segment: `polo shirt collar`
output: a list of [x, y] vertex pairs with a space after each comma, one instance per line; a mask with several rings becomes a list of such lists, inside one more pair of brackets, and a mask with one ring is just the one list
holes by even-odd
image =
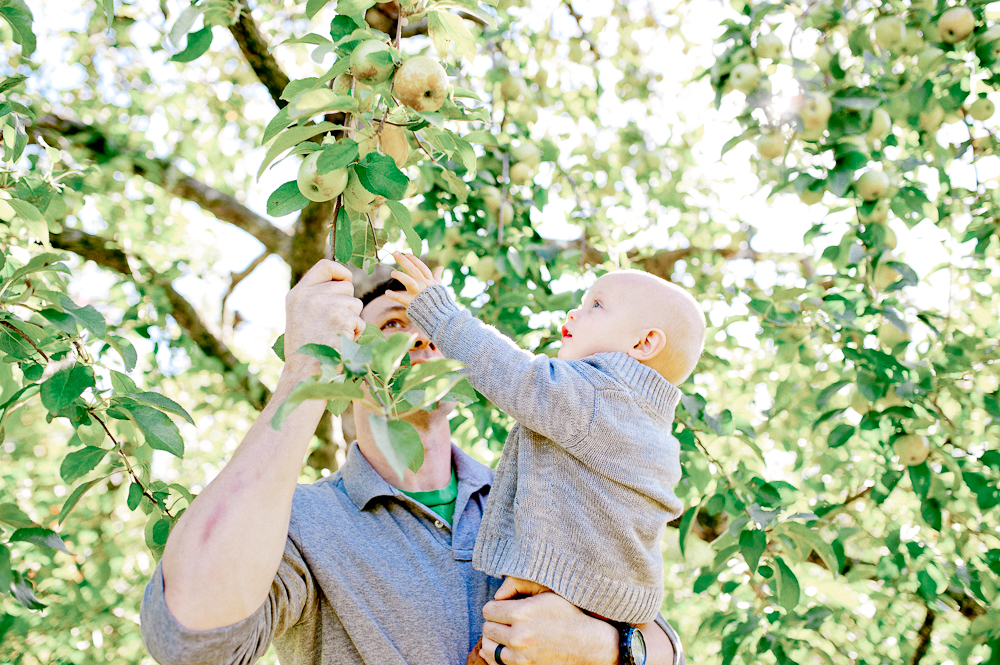
[[[355, 441], [351, 445], [340, 471], [346, 493], [357, 507], [362, 510], [374, 499], [381, 496], [395, 496], [399, 491], [391, 485], [376, 472]], [[490, 485], [492, 481], [492, 470], [475, 460], [452, 443], [452, 459], [460, 487], [460, 494], [467, 487], [469, 495]]]

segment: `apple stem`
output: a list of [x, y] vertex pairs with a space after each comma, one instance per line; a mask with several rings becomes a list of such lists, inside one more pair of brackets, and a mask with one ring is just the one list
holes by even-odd
[[330, 245], [329, 256], [330, 260], [336, 260], [336, 233], [337, 221], [342, 203], [343, 195], [338, 195], [334, 201], [334, 207], [332, 220], [330, 226]]
[[378, 254], [380, 248], [378, 244], [376, 232], [374, 227], [370, 213], [365, 213], [375, 246], [375, 257], [376, 263], [380, 261]]

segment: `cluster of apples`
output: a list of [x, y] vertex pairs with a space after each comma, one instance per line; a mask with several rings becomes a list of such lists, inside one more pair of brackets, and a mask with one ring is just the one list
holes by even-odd
[[[419, 55], [408, 58], [397, 67], [395, 52], [387, 43], [377, 40], [367, 40], [355, 47], [350, 56], [350, 69], [335, 80], [333, 88], [336, 94], [343, 95], [360, 92], [360, 86], [374, 86], [391, 81], [392, 96], [401, 104], [417, 112], [433, 112], [439, 110], [447, 99], [450, 87], [446, 71], [439, 62], [427, 56]], [[351, 167], [336, 168], [323, 174], [318, 172], [318, 160], [321, 153], [317, 151], [308, 155], [300, 165], [297, 181], [300, 192], [311, 201], [329, 201], [343, 194], [345, 205], [359, 213], [372, 213], [385, 203], [385, 197], [367, 190]], [[409, 158], [410, 146], [405, 126], [407, 119], [405, 110], [399, 108], [393, 112], [386, 111], [386, 117], [353, 134], [352, 138], [358, 143], [359, 156], [363, 158], [371, 152], [377, 151], [392, 157], [397, 167], [401, 168]], [[332, 138], [327, 137], [323, 143], [331, 142]]]

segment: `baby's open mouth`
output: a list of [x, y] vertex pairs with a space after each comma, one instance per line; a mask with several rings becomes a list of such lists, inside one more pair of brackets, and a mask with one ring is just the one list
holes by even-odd
[[572, 336], [564, 325], [561, 329], [561, 331], [562, 337], [567, 338], [573, 337]]

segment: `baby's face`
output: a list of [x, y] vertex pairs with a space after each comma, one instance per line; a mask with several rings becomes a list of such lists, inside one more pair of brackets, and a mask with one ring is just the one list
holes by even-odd
[[641, 339], [646, 329], [643, 325], [645, 317], [640, 306], [642, 301], [641, 292], [635, 292], [636, 285], [627, 273], [610, 273], [599, 278], [585, 296], [580, 307], [571, 311], [562, 329], [562, 345], [558, 354], [559, 359], [572, 360], [603, 352], [629, 352]]

